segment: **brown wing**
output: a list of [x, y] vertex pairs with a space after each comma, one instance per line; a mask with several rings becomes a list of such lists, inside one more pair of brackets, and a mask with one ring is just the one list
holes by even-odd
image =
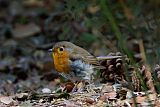
[[95, 68], [100, 69], [105, 69], [105, 67], [101, 65], [99, 61], [98, 62], [97, 58], [92, 55], [85, 50], [79, 47], [77, 47], [81, 49], [78, 49], [82, 51], [77, 51], [79, 50], [72, 52], [71, 56], [70, 54], [70, 59], [73, 60], [79, 59], [84, 61], [85, 62], [94, 66]]
[[95, 68], [100, 69], [105, 69], [105, 67], [101, 65], [99, 61], [98, 62], [97, 58], [91, 55], [87, 56], [84, 56], [83, 58], [84, 62], [86, 62], [93, 65]]

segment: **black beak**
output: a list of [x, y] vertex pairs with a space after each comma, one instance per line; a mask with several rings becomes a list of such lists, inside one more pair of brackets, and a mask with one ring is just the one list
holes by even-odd
[[53, 52], [53, 49], [49, 49], [48, 52]]

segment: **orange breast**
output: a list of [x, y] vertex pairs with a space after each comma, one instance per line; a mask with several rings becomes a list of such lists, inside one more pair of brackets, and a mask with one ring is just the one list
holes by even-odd
[[55, 52], [54, 54], [53, 52], [54, 65], [55, 69], [59, 72], [68, 73], [70, 70], [70, 65], [69, 58], [69, 54], [66, 52], [61, 53]]

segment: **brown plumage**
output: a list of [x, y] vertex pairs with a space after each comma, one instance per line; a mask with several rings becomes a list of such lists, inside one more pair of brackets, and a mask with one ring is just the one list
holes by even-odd
[[90, 80], [91, 77], [94, 72], [94, 68], [99, 69], [103, 69], [106, 67], [101, 66], [100, 62], [98, 61], [96, 57], [90, 54], [89, 52], [82, 48], [70, 42], [64, 41], [56, 43], [50, 51], [54, 52], [52, 53], [53, 57], [55, 70], [56, 70], [62, 74], [66, 77], [71, 80], [77, 78], [75, 79], [81, 80], [85, 79]]

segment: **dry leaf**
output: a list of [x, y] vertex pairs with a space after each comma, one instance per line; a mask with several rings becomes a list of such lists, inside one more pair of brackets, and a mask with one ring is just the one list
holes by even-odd
[[112, 92], [107, 93], [103, 93], [105, 94], [103, 95], [99, 98], [101, 101], [105, 101], [107, 99], [112, 99], [113, 100], [118, 98], [116, 98], [117, 94], [116, 91], [112, 91]]
[[116, 99], [117, 93], [116, 91], [113, 91], [111, 92], [103, 94], [105, 95], [109, 98], [107, 99]]
[[140, 68], [140, 72], [145, 79], [146, 84], [150, 91], [156, 93], [156, 89], [155, 89], [152, 77], [150, 68], [147, 66], [143, 65], [141, 69]]
[[71, 92], [73, 89], [75, 85], [73, 83], [69, 82], [65, 84], [65, 89], [64, 90], [68, 92]]
[[160, 99], [157, 99], [155, 102], [155, 107], [159, 107], [160, 103]]
[[0, 101], [3, 103], [8, 105], [9, 104], [13, 103], [15, 101], [11, 98], [13, 97], [7, 96], [3, 96], [5, 97], [0, 97]]
[[90, 98], [86, 98], [85, 101], [86, 103], [93, 104], [95, 102], [94, 99]]
[[148, 95], [149, 99], [149, 100], [153, 101], [156, 100], [157, 96], [157, 94], [153, 93], [155, 94], [150, 94]]
[[29, 93], [18, 93], [20, 94], [16, 94], [16, 96], [17, 100], [22, 101], [22, 100], [26, 100], [29, 95], [27, 94]]
[[110, 84], [106, 84], [108, 85], [104, 85], [101, 90], [101, 93], [104, 93], [113, 91], [113, 86]]

